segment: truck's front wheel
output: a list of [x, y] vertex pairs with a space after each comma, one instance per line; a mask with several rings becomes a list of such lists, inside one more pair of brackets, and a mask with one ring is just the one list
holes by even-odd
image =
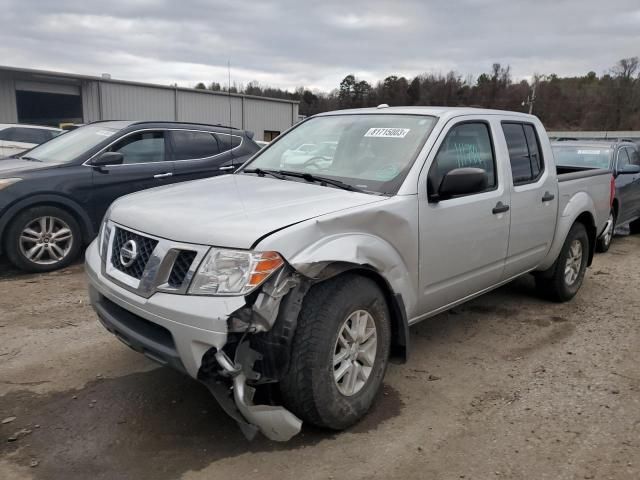
[[375, 282], [365, 277], [347, 274], [334, 280], [327, 281], [312, 288], [305, 299], [298, 323], [292, 347], [290, 369], [281, 383], [284, 405], [304, 421], [317, 426], [339, 430], [346, 428], [355, 423], [367, 412], [373, 402], [380, 387], [387, 367], [390, 345], [390, 324], [389, 311], [383, 294]]

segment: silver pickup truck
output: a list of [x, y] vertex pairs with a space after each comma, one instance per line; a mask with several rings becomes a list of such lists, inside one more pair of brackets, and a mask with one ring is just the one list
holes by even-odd
[[[302, 421], [330, 429], [343, 430], [358, 421], [370, 407], [380, 387], [389, 361], [407, 359], [410, 326], [532, 271], [541, 293], [555, 301], [568, 301], [578, 292], [611, 208], [612, 176], [607, 170], [573, 169], [568, 173], [557, 170], [546, 133], [537, 117], [509, 112], [463, 108], [379, 108], [326, 113], [305, 120], [260, 151], [235, 174], [149, 190], [124, 197], [114, 203], [106, 215], [99, 236], [86, 253], [91, 301], [103, 325], [125, 344], [161, 364], [171, 366], [203, 382], [250, 439], [259, 431], [273, 440], [285, 441], [300, 431]], [[332, 152], [293, 163], [283, 160], [300, 145], [334, 143]]]

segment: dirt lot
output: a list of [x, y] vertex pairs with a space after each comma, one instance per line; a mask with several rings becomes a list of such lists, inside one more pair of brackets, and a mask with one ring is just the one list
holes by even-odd
[[0, 420], [15, 417], [12, 422], [0, 425], [0, 479], [200, 479], [235, 478], [286, 479], [398, 478], [469, 479], [640, 479], [640, 237], [619, 237], [608, 254], [598, 256], [577, 299], [564, 305], [546, 303], [535, 296], [531, 279], [526, 278], [412, 328], [412, 357], [407, 365], [391, 365], [383, 393], [366, 419], [348, 432], [335, 434], [308, 428], [288, 444], [276, 444], [261, 438], [249, 444], [201, 385], [133, 353], [100, 327], [87, 301], [82, 265], [49, 275], [19, 275], [0, 260]]

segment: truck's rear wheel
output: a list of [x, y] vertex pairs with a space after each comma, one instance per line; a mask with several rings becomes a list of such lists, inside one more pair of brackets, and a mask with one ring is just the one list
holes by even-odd
[[380, 387], [387, 367], [390, 345], [390, 324], [389, 311], [383, 294], [374, 281], [364, 277], [353, 275], [346, 275], [335, 280], [327, 281], [312, 288], [305, 299], [293, 341], [290, 368], [280, 385], [285, 406], [304, 421], [317, 426], [339, 430], [349, 427], [365, 415], [373, 402]]
[[559, 255], [551, 269], [536, 276], [536, 286], [543, 295], [554, 301], [562, 302], [567, 301], [574, 297], [582, 284], [587, 266], [589, 254], [589, 240], [587, 232], [583, 224], [575, 223], [571, 228]]

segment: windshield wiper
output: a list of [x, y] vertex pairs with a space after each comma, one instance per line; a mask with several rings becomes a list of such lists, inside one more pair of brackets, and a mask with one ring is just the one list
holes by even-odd
[[18, 158], [29, 161], [40, 162], [42, 163], [43, 161], [34, 157], [24, 156]]
[[283, 175], [278, 172], [271, 170], [264, 170], [259, 168], [256, 168], [252, 169], [246, 169], [242, 170], [242, 173], [252, 173], [257, 174], [257, 175], [262, 177], [266, 175], [270, 175], [281, 180], [284, 180], [285, 178]]
[[279, 170], [276, 172], [282, 175], [295, 177], [303, 179], [310, 182], [314, 182], [327, 185], [331, 185], [344, 190], [352, 191], [360, 193], [367, 193], [366, 191], [354, 186], [338, 180], [332, 179], [325, 177], [315, 175], [308, 173], [297, 172], [284, 170]]

